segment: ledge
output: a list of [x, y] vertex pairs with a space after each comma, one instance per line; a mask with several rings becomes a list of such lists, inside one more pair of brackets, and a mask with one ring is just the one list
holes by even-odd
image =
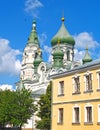
[[80, 125], [80, 122], [72, 122], [72, 125]]
[[90, 93], [94, 91], [92, 90], [88, 90], [84, 91], [84, 93]]
[[93, 122], [84, 122], [84, 125], [93, 125]]
[[100, 92], [100, 88], [96, 90], [98, 91], [96, 92]]
[[63, 94], [58, 94], [58, 97], [63, 96], [65, 95]]
[[81, 93], [81, 92], [73, 92], [72, 95], [82, 94]]
[[100, 125], [100, 122], [97, 122], [97, 125]]
[[57, 125], [63, 125], [63, 122], [57, 122]]

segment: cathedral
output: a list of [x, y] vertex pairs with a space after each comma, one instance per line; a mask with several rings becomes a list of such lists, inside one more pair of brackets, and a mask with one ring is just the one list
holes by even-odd
[[[63, 73], [81, 65], [80, 62], [74, 61], [74, 49], [75, 41], [73, 37], [70, 34], [64, 24], [65, 21], [64, 16], [61, 20], [61, 25], [58, 31], [53, 37], [51, 41], [52, 51], [51, 53], [52, 57], [51, 63], [44, 62], [43, 60], [42, 53], [42, 48], [41, 50], [40, 45], [41, 43], [39, 42], [38, 35], [36, 25], [36, 21], [34, 20], [32, 24], [32, 29], [29, 36], [26, 46], [24, 49], [22, 60], [21, 72], [20, 73], [20, 78], [24, 85], [26, 89], [31, 89], [32, 91], [33, 98], [35, 99], [35, 104], [38, 101], [41, 94], [45, 94], [48, 84], [49, 86], [50, 79], [50, 75], [56, 74], [58, 75], [61, 73]], [[34, 115], [31, 120], [29, 120], [28, 124], [27, 124], [23, 127], [30, 129], [35, 128], [35, 124], [36, 120], [38, 120], [36, 116]], [[83, 63], [89, 62], [93, 60], [92, 59], [88, 53], [88, 49], [86, 49], [86, 53], [83, 59]], [[22, 85], [20, 85], [20, 80], [17, 84], [17, 88], [20, 89], [21, 89]]]

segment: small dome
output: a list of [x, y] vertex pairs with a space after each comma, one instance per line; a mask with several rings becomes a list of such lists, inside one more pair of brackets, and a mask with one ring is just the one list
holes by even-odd
[[82, 59], [83, 63], [84, 64], [92, 61], [92, 59], [88, 52], [88, 48], [86, 48], [86, 52], [84, 58]]
[[59, 39], [60, 41], [60, 43], [63, 44], [69, 44], [74, 45], [75, 44], [75, 40], [73, 38], [69, 33], [66, 28], [64, 24], [64, 18], [62, 18], [62, 24], [59, 30], [56, 34], [52, 39], [51, 42], [52, 46], [56, 45]]

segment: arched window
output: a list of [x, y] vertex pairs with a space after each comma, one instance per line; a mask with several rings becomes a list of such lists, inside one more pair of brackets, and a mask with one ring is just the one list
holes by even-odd
[[70, 61], [70, 51], [68, 49], [67, 54], [67, 60]]

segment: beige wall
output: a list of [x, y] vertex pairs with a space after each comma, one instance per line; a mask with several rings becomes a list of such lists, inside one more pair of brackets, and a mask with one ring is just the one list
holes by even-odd
[[[52, 130], [86, 130], [100, 130], [100, 125], [97, 124], [98, 120], [98, 104], [100, 104], [100, 91], [97, 91], [98, 87], [97, 72], [99, 70], [98, 68], [94, 70], [89, 70], [90, 74], [91, 72], [93, 76], [92, 84], [92, 88], [93, 92], [85, 93], [84, 94], [85, 88], [84, 75], [86, 74], [86, 70], [85, 72], [76, 73], [81, 77], [80, 82], [80, 94], [77, 94], [73, 95], [73, 84], [72, 79], [75, 74], [69, 75], [68, 76], [56, 79], [53, 79], [52, 99]], [[93, 106], [93, 124], [89, 125], [90, 124], [84, 124], [85, 120], [85, 107], [86, 105], [90, 105]], [[80, 107], [80, 124], [72, 124], [73, 122], [73, 107], [76, 105]], [[59, 108], [63, 108], [64, 110], [64, 121], [62, 125], [58, 124], [57, 125], [58, 117], [58, 110]], [[64, 96], [58, 96], [58, 85], [59, 81], [64, 81]]]

